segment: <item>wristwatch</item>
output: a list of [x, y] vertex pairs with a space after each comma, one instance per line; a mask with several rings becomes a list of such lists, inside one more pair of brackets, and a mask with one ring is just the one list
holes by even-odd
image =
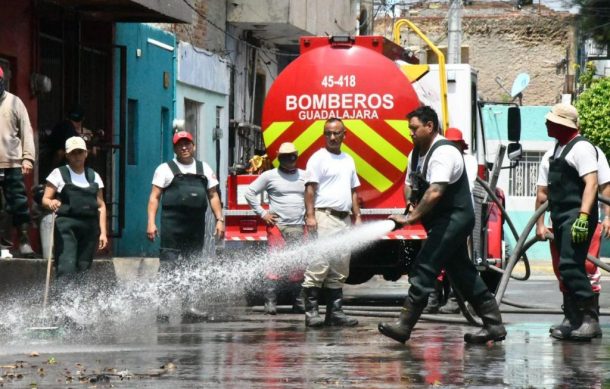
[[219, 221], [224, 223], [225, 221], [225, 219], [224, 218], [220, 218], [215, 221], [219, 222]]

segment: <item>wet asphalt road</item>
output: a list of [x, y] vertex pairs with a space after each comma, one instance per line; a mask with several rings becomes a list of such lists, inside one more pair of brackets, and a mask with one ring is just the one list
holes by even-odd
[[[103, 331], [65, 332], [45, 337], [25, 336], [0, 340], [0, 387], [131, 387], [156, 388], [315, 387], [376, 388], [405, 387], [475, 387], [484, 388], [517, 387], [601, 388], [610, 386], [610, 321], [607, 316], [601, 317], [605, 338], [588, 343], [558, 342], [548, 337], [548, 326], [560, 320], [560, 315], [505, 313], [508, 332], [506, 342], [475, 347], [463, 343], [463, 334], [476, 328], [461, 324], [451, 324], [421, 321], [405, 346], [380, 336], [376, 328], [380, 318], [359, 317], [360, 325], [354, 328], [305, 330], [302, 314], [263, 315], [231, 303], [232, 308], [219, 311], [207, 322], [190, 324], [156, 324], [154, 316], [142, 317], [139, 323], [124, 323], [118, 328]], [[539, 305], [560, 306], [555, 282], [547, 278], [509, 285], [507, 297], [512, 300]], [[405, 292], [406, 282], [390, 283], [376, 280], [365, 286], [349, 287], [345, 289], [346, 301], [358, 305], [389, 295], [399, 299]], [[610, 284], [603, 284], [602, 309], [608, 311]]]

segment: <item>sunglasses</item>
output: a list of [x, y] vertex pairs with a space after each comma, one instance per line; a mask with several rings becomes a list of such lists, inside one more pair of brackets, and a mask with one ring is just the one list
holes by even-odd
[[297, 160], [298, 156], [295, 154], [280, 154], [278, 157], [279, 161], [288, 162], [293, 162]]
[[345, 131], [331, 132], [333, 131], [324, 131], [324, 136], [329, 138], [333, 136], [334, 136], [337, 138], [343, 136], [345, 133]]

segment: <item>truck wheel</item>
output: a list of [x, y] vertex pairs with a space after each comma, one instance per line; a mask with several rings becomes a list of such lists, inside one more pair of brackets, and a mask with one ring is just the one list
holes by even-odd
[[360, 284], [364, 283], [368, 281], [374, 276], [374, 272], [366, 269], [350, 269], [349, 275], [346, 281], [347, 284], [354, 285]]

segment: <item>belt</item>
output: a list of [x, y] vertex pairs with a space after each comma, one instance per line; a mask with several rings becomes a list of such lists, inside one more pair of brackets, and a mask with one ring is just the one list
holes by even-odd
[[338, 211], [331, 208], [316, 208], [317, 211], [325, 212], [325, 213], [341, 219], [343, 219], [349, 216], [349, 211]]

